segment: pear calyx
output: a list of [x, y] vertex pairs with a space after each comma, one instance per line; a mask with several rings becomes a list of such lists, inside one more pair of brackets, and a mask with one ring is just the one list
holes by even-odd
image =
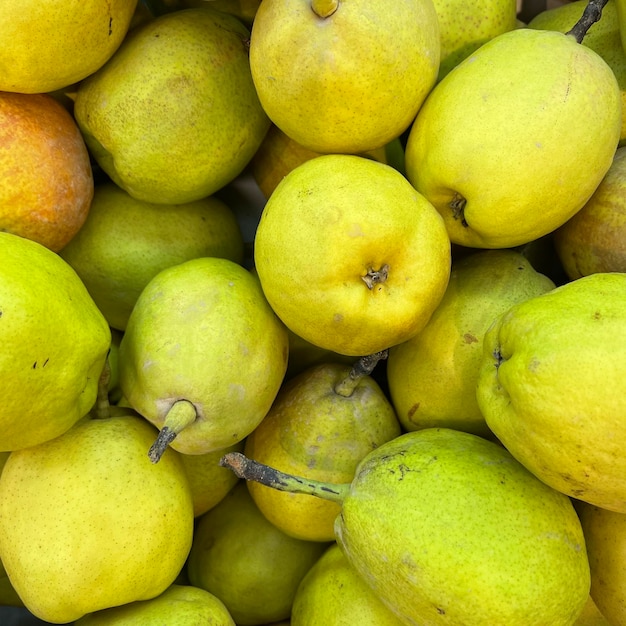
[[390, 268], [388, 264], [384, 264], [379, 270], [375, 270], [370, 267], [365, 275], [361, 277], [369, 289], [372, 290], [376, 284], [383, 283], [387, 280], [389, 271]]
[[340, 484], [328, 483], [300, 477], [285, 473], [249, 458], [239, 452], [231, 452], [224, 455], [219, 461], [219, 465], [227, 468], [234, 472], [236, 476], [247, 481], [253, 481], [278, 490], [293, 493], [309, 495], [341, 504], [349, 491], [350, 483]]
[[311, 0], [311, 7], [315, 14], [322, 18], [326, 18], [332, 15], [337, 9], [339, 5], [339, 0]]
[[350, 397], [362, 379], [366, 376], [370, 375], [379, 361], [388, 358], [388, 349], [361, 357], [356, 362], [352, 367], [348, 375], [336, 384], [334, 388], [335, 393], [344, 397]]
[[157, 463], [164, 453], [167, 448], [181, 431], [186, 427], [192, 424], [197, 419], [197, 414], [195, 406], [187, 400], [177, 400], [170, 408], [165, 418], [164, 423], [155, 441], [149, 449], [148, 455], [152, 463]]
[[452, 210], [453, 214], [453, 218], [456, 220], [460, 219], [463, 226], [468, 228], [468, 224], [465, 218], [464, 211], [467, 201], [463, 196], [456, 192], [449, 204], [449, 206]]
[[578, 21], [566, 34], [574, 37], [579, 44], [582, 42], [586, 34], [593, 24], [600, 20], [604, 6], [607, 4], [608, 0], [589, 0], [581, 16]]

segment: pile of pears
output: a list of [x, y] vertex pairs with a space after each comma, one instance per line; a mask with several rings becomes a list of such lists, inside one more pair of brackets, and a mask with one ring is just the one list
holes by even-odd
[[[0, 622], [26, 618], [29, 624], [225, 626], [626, 626], [626, 78], [626, 0], [566, 0], [544, 6], [512, 0], [210, 0], [86, 0], [61, 6], [52, 0], [7, 1], [0, 8], [0, 24], [11, 34], [0, 41], [0, 92], [55, 98], [69, 113], [89, 155], [94, 194], [84, 224], [59, 251], [24, 236], [16, 196], [1, 180], [11, 166], [11, 118], [0, 97], [0, 371], [4, 391], [0, 419]], [[66, 227], [33, 209], [29, 218], [50, 235]]]

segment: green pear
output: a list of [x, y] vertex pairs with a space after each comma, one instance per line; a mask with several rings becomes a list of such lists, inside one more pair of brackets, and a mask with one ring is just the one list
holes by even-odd
[[554, 234], [554, 244], [561, 263], [570, 280], [574, 280], [593, 273], [604, 272], [626, 272], [626, 147], [621, 147], [616, 152], [611, 166], [596, 190], [584, 207], [558, 229]]
[[581, 503], [578, 509], [586, 542], [591, 574], [591, 597], [601, 613], [611, 625], [621, 625], [626, 623], [626, 514], [610, 511], [589, 504]]
[[26, 607], [38, 618], [53, 623], [69, 623], [88, 613], [138, 600], [150, 599], [162, 593], [174, 580], [183, 566], [190, 550], [193, 534], [193, 506], [186, 475], [177, 453], [168, 450], [156, 468], [146, 456], [145, 449], [155, 437], [156, 430], [141, 417], [129, 416], [84, 420], [59, 437], [38, 445], [12, 452], [0, 476], [0, 556], [12, 584]]
[[219, 504], [199, 518], [187, 564], [187, 573], [191, 584], [214, 594], [225, 604], [238, 626], [265, 624], [288, 618], [299, 583], [310, 568], [324, 552], [328, 544], [301, 540], [290, 537], [271, 524], [256, 507], [245, 483], [241, 482], [231, 490]]
[[590, 573], [580, 521], [570, 499], [536, 478], [499, 444], [469, 433], [442, 428], [430, 428], [403, 434], [371, 451], [360, 463], [351, 482], [338, 485], [310, 480], [280, 472], [237, 453], [224, 456], [220, 462], [241, 477], [297, 493], [309, 493], [342, 504], [335, 525], [337, 541], [350, 563], [384, 604], [407, 624], [460, 624], [522, 626], [571, 625], [581, 612], [589, 596]]
[[557, 32], [523, 28], [498, 35], [482, 46], [462, 62], [433, 89], [417, 116], [408, 136], [406, 150], [406, 171], [409, 179], [443, 216], [451, 241], [464, 246], [482, 248], [507, 248], [522, 245], [552, 232], [582, 208], [609, 169], [619, 140], [622, 122], [620, 89], [612, 70], [596, 52], [578, 43], [573, 36]]
[[[358, 463], [368, 452], [400, 434], [401, 428], [393, 407], [380, 387], [365, 368], [361, 369], [359, 360], [354, 368], [339, 363], [325, 363], [309, 368], [283, 385], [265, 418], [247, 438], [244, 451], [248, 457], [287, 473], [333, 483], [350, 481]], [[286, 493], [255, 483], [249, 483], [249, 490], [256, 504], [267, 519], [286, 534], [300, 539], [326, 542], [334, 540], [334, 522], [340, 508], [337, 504], [307, 495]]]
[[409, 126], [436, 80], [440, 57], [439, 26], [432, 0], [408, 0], [394, 5], [391, 11], [387, 0], [263, 0], [257, 10], [251, 31], [250, 46], [250, 67], [259, 98], [270, 119], [287, 135], [306, 148], [322, 153], [363, 153], [386, 144], [401, 135]]
[[624, 371], [624, 347], [626, 343], [626, 273], [597, 273], [564, 284], [549, 292], [514, 305], [496, 319], [485, 335], [477, 388], [477, 400], [488, 426], [514, 456], [545, 483], [566, 494], [607, 509], [626, 513], [626, 463], [622, 443], [626, 434], [626, 387]]
[[[598, 53], [606, 62], [614, 73], [620, 87], [622, 106], [623, 111], [626, 106], [626, 54], [622, 48], [617, 7], [615, 0], [609, 0], [602, 10], [601, 18], [591, 26], [584, 38], [583, 44]], [[588, 0], [576, 0], [542, 11], [527, 23], [528, 28], [559, 31], [563, 33], [568, 32], [581, 16], [585, 8], [588, 4]], [[626, 116], [622, 116], [622, 124], [620, 136], [620, 141], [626, 140]]]
[[452, 69], [482, 45], [497, 35], [513, 30], [517, 27], [517, 5], [516, 0], [481, 0], [469, 3], [464, 0], [433, 0], [437, 14], [440, 32], [441, 58], [438, 76], [438, 82]]
[[401, 626], [405, 623], [384, 605], [349, 562], [337, 543], [333, 543], [310, 569], [300, 583], [294, 599], [291, 615], [291, 626], [318, 626], [324, 624], [331, 624], [337, 626]]
[[55, 253], [34, 241], [6, 232], [0, 232], [0, 376], [3, 382], [3, 402], [0, 414], [0, 450], [7, 451], [33, 446], [62, 434], [88, 413], [96, 401], [99, 377], [104, 367], [111, 340], [111, 334], [108, 324], [75, 271]]
[[149, 453], [155, 463], [168, 445], [185, 454], [203, 454], [233, 445], [242, 440], [263, 420], [281, 386], [286, 370], [288, 354], [287, 331], [266, 300], [258, 280], [253, 274], [232, 260], [204, 256], [161, 270], [146, 286], [139, 296], [120, 344], [119, 357], [120, 387], [129, 404], [161, 431]]
[[454, 261], [446, 293], [424, 329], [413, 338], [390, 349], [387, 367], [387, 377], [391, 399], [402, 426], [408, 431], [437, 426], [455, 428], [490, 438], [491, 434], [477, 403], [475, 390], [482, 357], [482, 346], [484, 334], [494, 319], [515, 303], [538, 295], [555, 288], [553, 281], [535, 270], [530, 263], [521, 253], [511, 250], [484, 250]]
[[240, 174], [260, 144], [270, 123], [258, 100], [250, 72], [247, 43], [250, 35], [248, 28], [236, 17], [207, 7], [174, 11], [139, 25], [128, 36], [109, 62], [79, 85], [75, 100], [74, 115], [94, 158], [111, 179], [135, 198], [149, 202], [175, 204], [190, 202], [211, 195]]
[[129, 316], [140, 293], [149, 281], [162, 269], [197, 257], [210, 256], [227, 258], [239, 263], [243, 261], [243, 237], [234, 213], [221, 199], [209, 197], [183, 204], [155, 204], [136, 199], [112, 182], [96, 186], [86, 223], [60, 254], [77, 272], [111, 327], [125, 331]]
[[147, 626], [159, 624], [166, 624], [170, 626], [236, 626], [230, 614], [222, 602], [216, 597], [205, 590], [188, 585], [173, 584], [161, 594], [153, 599], [133, 602], [117, 607], [106, 609], [84, 616], [75, 622], [75, 626]]

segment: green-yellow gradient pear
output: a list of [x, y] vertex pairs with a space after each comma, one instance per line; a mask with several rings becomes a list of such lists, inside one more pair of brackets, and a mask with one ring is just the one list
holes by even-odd
[[514, 247], [535, 240], [557, 228], [583, 207], [609, 169], [620, 137], [622, 121], [620, 88], [612, 70], [598, 54], [569, 35], [553, 31], [518, 29], [494, 37], [462, 62], [433, 89], [417, 116], [409, 135], [406, 148], [406, 170], [408, 178], [442, 215], [452, 242], [470, 247], [487, 248]]
[[0, 373], [3, 383], [3, 400], [0, 412], [0, 450], [8, 451], [32, 446], [61, 435], [89, 412], [96, 400], [98, 384], [111, 342], [111, 332], [105, 319], [74, 270], [59, 256], [40, 244], [13, 234], [0, 232]]
[[564, 284], [551, 291], [515, 305], [496, 319], [485, 335], [477, 387], [477, 401], [488, 425], [501, 442], [521, 463], [548, 485], [568, 495], [610, 510], [626, 513], [626, 458], [623, 452], [623, 443], [626, 438], [626, 362], [624, 357], [626, 342], [626, 273], [596, 273]]

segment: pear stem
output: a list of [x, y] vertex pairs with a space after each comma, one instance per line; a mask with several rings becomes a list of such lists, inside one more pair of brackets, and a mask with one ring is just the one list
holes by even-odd
[[173, 442], [177, 435], [185, 428], [193, 423], [197, 417], [195, 406], [190, 402], [186, 400], [177, 400], [170, 408], [165, 418], [164, 423], [155, 441], [149, 449], [148, 456], [153, 463], [157, 463], [160, 459], [169, 445]]
[[219, 460], [219, 465], [227, 468], [234, 472], [237, 477], [250, 481], [257, 482], [265, 486], [286, 492], [309, 495], [341, 504], [349, 492], [350, 483], [335, 484], [303, 478], [282, 472], [271, 467], [248, 458], [240, 452], [229, 452]]
[[579, 44], [582, 43], [585, 36], [593, 24], [600, 20], [603, 8], [607, 4], [608, 0], [589, 0], [584, 10], [582, 15], [578, 21], [566, 34], [574, 36], [574, 37]]
[[369, 355], [361, 357], [352, 367], [347, 377], [340, 381], [334, 388], [335, 393], [344, 397], [350, 397], [360, 382], [366, 376], [370, 376], [378, 362], [388, 357], [388, 349]]
[[311, 8], [318, 16], [322, 18], [326, 18], [333, 14], [337, 9], [339, 5], [339, 0], [311, 0]]

